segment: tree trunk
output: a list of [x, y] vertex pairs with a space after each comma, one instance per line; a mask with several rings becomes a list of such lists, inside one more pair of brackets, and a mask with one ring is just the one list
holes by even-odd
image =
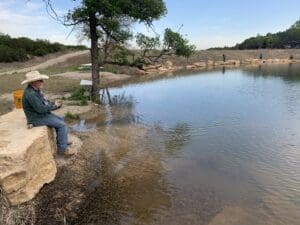
[[100, 95], [99, 90], [100, 90], [99, 86], [100, 81], [99, 70], [99, 57], [98, 42], [97, 25], [97, 21], [95, 13], [91, 13], [89, 17], [90, 36], [91, 38], [91, 53], [92, 73], [92, 87], [91, 91], [92, 101], [99, 103], [100, 103]]
[[109, 38], [107, 35], [104, 46], [104, 51], [103, 64], [106, 64], [108, 60], [108, 56], [109, 42]]

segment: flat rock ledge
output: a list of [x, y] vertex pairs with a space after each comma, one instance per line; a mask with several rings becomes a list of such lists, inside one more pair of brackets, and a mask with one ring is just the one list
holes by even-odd
[[55, 141], [53, 131], [45, 126], [41, 127], [36, 127], [31, 129], [27, 129], [25, 116], [22, 110], [15, 110], [0, 117], [0, 185], [11, 205], [17, 205], [28, 201], [34, 198], [44, 184], [49, 183], [55, 179], [57, 170], [54, 155], [56, 151]]

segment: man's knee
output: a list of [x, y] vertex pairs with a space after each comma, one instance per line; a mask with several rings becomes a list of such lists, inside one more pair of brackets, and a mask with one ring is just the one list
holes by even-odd
[[61, 121], [57, 123], [57, 126], [58, 128], [67, 129], [67, 127], [64, 121]]
[[62, 128], [66, 128], [66, 125], [64, 121], [54, 116], [49, 116], [51, 117], [47, 117], [35, 122], [35, 123], [32, 124], [35, 126], [46, 126], [57, 129]]
[[56, 117], [52, 117], [49, 122], [49, 125], [47, 126], [53, 126], [55, 128], [66, 128], [66, 125], [64, 121], [59, 119]]
[[55, 114], [51, 114], [52, 116], [62, 121], [64, 121], [64, 118]]

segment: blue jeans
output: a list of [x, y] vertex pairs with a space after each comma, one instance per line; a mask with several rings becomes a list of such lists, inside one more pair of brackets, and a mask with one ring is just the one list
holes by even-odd
[[48, 114], [48, 115], [38, 121], [37, 120], [34, 124], [33, 122], [33, 126], [47, 126], [51, 128], [54, 128], [56, 131], [57, 150], [61, 153], [65, 151], [67, 147], [68, 139], [68, 130], [63, 118], [54, 114]]

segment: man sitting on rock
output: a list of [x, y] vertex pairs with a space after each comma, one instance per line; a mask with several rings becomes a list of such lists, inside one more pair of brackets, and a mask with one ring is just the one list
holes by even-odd
[[51, 113], [53, 111], [59, 109], [62, 105], [61, 101], [57, 100], [53, 103], [47, 100], [42, 93], [41, 90], [43, 86], [43, 81], [50, 78], [48, 76], [40, 74], [38, 71], [33, 71], [26, 74], [26, 79], [21, 84], [29, 84], [26, 88], [22, 99], [23, 109], [25, 113], [27, 120], [27, 125], [40, 126], [47, 126], [56, 130], [57, 148], [59, 154], [70, 156], [74, 154], [67, 146], [71, 144], [71, 142], [68, 142], [68, 130], [63, 118]]

